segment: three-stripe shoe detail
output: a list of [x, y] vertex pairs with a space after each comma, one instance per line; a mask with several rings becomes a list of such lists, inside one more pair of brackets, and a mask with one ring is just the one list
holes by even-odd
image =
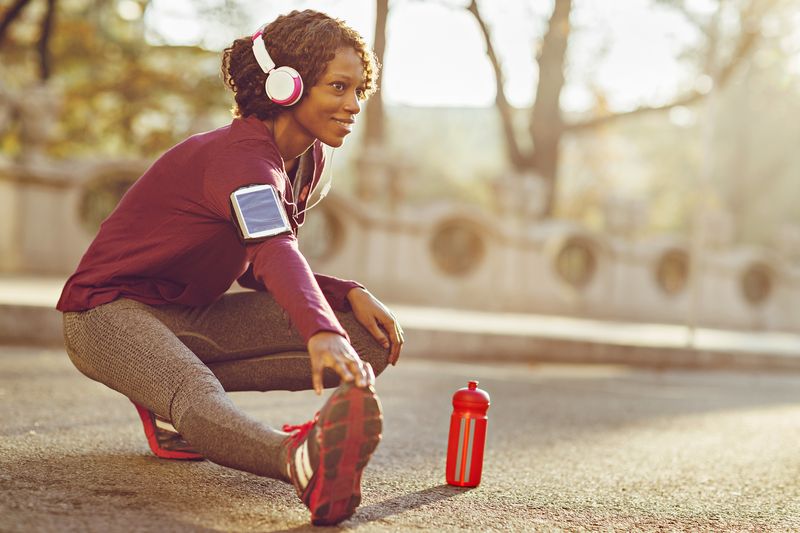
[[287, 452], [287, 470], [299, 496], [310, 510], [312, 523], [316, 525], [334, 525], [350, 517], [361, 502], [361, 490], [360, 485], [362, 472], [380, 441], [382, 429], [382, 408], [373, 387], [360, 388], [345, 382], [334, 392], [314, 419], [300, 426], [284, 426], [284, 431], [294, 431], [285, 444]]
[[298, 484], [304, 489], [306, 488], [314, 473], [310, 460], [308, 447], [309, 447], [308, 439], [306, 439], [301, 446], [300, 445], [295, 453], [295, 470]]

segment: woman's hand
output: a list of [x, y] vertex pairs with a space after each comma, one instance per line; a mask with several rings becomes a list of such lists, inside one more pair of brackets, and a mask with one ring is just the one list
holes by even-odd
[[404, 339], [403, 331], [394, 314], [383, 304], [365, 289], [356, 287], [350, 290], [347, 295], [355, 317], [385, 348], [391, 347], [389, 361], [392, 365], [396, 365]]
[[323, 368], [332, 368], [341, 378], [343, 382], [354, 382], [359, 388], [374, 385], [375, 377], [371, 365], [362, 361], [347, 339], [336, 333], [328, 331], [322, 331], [312, 335], [307, 344], [308, 351], [310, 356], [313, 388], [318, 395], [322, 393], [323, 387]]

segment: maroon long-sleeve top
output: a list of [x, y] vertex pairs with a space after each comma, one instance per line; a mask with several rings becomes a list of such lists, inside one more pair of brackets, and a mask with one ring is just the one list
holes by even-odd
[[[227, 126], [191, 137], [167, 151], [129, 189], [116, 208], [103, 223], [75, 272], [67, 281], [56, 308], [62, 312], [86, 310], [122, 297], [153, 305], [175, 303], [193, 306], [207, 305], [219, 298], [238, 279], [244, 287], [269, 291], [288, 314], [302, 336], [306, 340], [319, 331], [332, 331], [348, 337], [331, 309], [348, 310], [347, 291], [361, 284], [313, 273], [298, 247], [296, 233], [303, 220], [308, 191], [319, 181], [325, 161], [321, 145], [318, 141], [312, 148], [314, 167], [312, 182], [305, 184], [298, 203], [273, 136], [260, 120], [249, 117], [235, 119]], [[230, 195], [234, 190], [252, 184], [271, 184], [279, 192], [293, 228], [293, 233], [276, 236], [258, 243], [242, 243], [231, 210]]]

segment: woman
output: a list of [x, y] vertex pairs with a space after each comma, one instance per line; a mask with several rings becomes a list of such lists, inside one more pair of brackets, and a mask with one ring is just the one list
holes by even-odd
[[[377, 66], [372, 53], [354, 30], [322, 13], [309, 10], [282, 15], [251, 37], [236, 40], [223, 54], [222, 75], [235, 96], [234, 119], [229, 126], [191, 137], [168, 151], [137, 180], [104, 223], [64, 289], [57, 308], [63, 312], [66, 351], [79, 371], [131, 398], [140, 413], [152, 451], [163, 458], [208, 459], [219, 464], [292, 483], [317, 524], [335, 524], [351, 516], [360, 501], [360, 475], [381, 437], [382, 413], [374, 387], [375, 374], [398, 361], [404, 333], [391, 312], [358, 283], [312, 273], [297, 246], [296, 235], [325, 162], [321, 143], [339, 147], [351, 130], [363, 100], [376, 90]], [[312, 421], [279, 431], [250, 419], [229, 400], [225, 391], [316, 390], [340, 385]], [[253, 291], [225, 293], [236, 281]]]

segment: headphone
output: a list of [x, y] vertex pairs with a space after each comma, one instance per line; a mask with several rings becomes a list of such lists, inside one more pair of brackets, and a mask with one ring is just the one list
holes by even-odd
[[271, 101], [281, 106], [291, 106], [299, 101], [303, 93], [303, 82], [301, 76], [294, 68], [287, 66], [276, 67], [267, 50], [262, 35], [267, 25], [263, 25], [252, 37], [252, 51], [263, 72], [267, 74], [265, 89], [267, 95]]

